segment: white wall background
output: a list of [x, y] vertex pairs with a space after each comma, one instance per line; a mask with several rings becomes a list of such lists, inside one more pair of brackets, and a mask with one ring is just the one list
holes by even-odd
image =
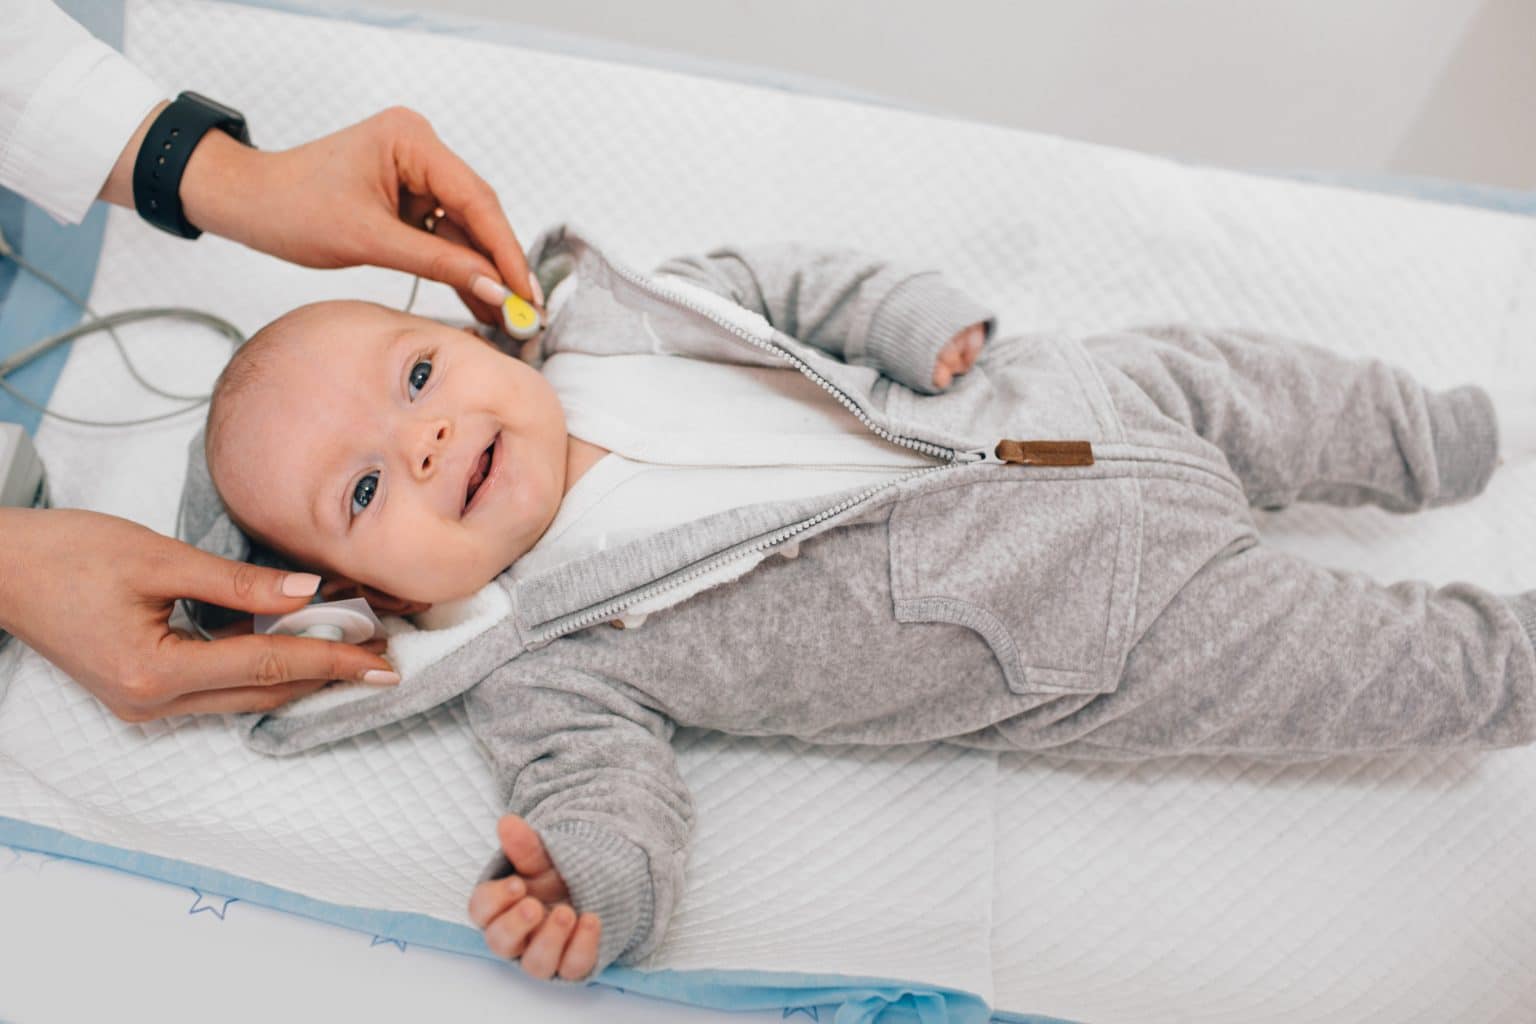
[[368, 0], [370, 6], [455, 12], [832, 80], [924, 109], [1228, 166], [1408, 172], [1525, 187], [1536, 187], [1536, 0], [947, 0], [567, 0]]

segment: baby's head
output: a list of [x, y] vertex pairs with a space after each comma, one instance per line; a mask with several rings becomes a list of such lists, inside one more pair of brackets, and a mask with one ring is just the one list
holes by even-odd
[[564, 415], [552, 387], [536, 370], [469, 332], [369, 303], [336, 301], [303, 306], [264, 327], [238, 350], [214, 387], [204, 446], [213, 482], [231, 517], [247, 533], [298, 563], [328, 576], [346, 578], [409, 601], [436, 603], [474, 593], [533, 546], [555, 516], [564, 492], [567, 446]]

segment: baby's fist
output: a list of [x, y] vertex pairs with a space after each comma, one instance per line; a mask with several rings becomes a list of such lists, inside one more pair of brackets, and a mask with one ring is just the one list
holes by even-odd
[[[484, 931], [487, 946], [498, 956], [520, 960], [526, 973], [545, 981], [557, 974], [564, 980], [575, 981], [585, 978], [595, 966], [602, 925], [595, 914], [578, 915], [567, 901], [569, 895], [562, 877], [555, 870], [536, 831], [517, 815], [509, 814], [499, 819], [497, 832], [501, 847], [517, 873], [511, 876], [481, 883], [474, 888], [469, 905], [469, 918]], [[546, 904], [557, 904], [547, 911]]]
[[957, 375], [967, 372], [974, 364], [985, 342], [986, 334], [984, 323], [978, 322], [957, 333], [939, 353], [932, 376], [934, 386], [939, 389], [946, 389]]

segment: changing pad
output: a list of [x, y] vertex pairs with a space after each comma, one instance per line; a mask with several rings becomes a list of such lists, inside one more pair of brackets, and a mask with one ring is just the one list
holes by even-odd
[[[1509, 1020], [1536, 1018], [1536, 750], [1387, 757], [1288, 767], [1221, 757], [1104, 765], [943, 747], [835, 748], [682, 728], [674, 741], [699, 814], [685, 895], [663, 944], [645, 964], [605, 972], [604, 984], [723, 1007], [840, 1005], [839, 1019], [946, 1020], [1024, 1019], [1027, 1013], [1096, 1021]], [[427, 114], [442, 137], [494, 185], [522, 238], [557, 220], [587, 225], [632, 267], [729, 240], [793, 238], [839, 242], [942, 269], [999, 312], [1002, 331], [1054, 324], [1085, 330], [1162, 319], [1256, 325], [1401, 364], [1432, 384], [1536, 379], [1536, 220], [1187, 167], [1140, 154], [906, 112], [456, 38], [188, 0], [133, 0], [127, 5], [126, 52], [170, 89], [196, 88], [245, 111], [263, 148], [294, 146], [401, 101]], [[248, 752], [223, 717], [121, 724], [31, 651], [12, 645], [0, 664], [0, 841], [162, 873], [179, 864], [252, 889], [246, 897], [424, 944], [488, 955], [463, 913], [500, 809], [458, 703], [311, 754], [277, 761]], [[1298, 506], [1263, 519], [1267, 541], [1320, 561], [1392, 579], [1470, 580], [1500, 591], [1536, 586], [1536, 464], [1504, 467], [1476, 502], [1402, 518], [1375, 510]], [[299, 303], [339, 296], [403, 305], [410, 280], [388, 271], [304, 271], [209, 236], [189, 245], [112, 210], [91, 301], [100, 310], [165, 303], [209, 306], [249, 331]], [[172, 532], [186, 443], [200, 424], [193, 418], [105, 434], [47, 421], [37, 438], [59, 504], [102, 509]], [[131, 383], [103, 342], [72, 352], [51, 404], [107, 418], [163, 409]], [[158, 326], [126, 336], [147, 376], [173, 387], [207, 387], [228, 351], [193, 328]], [[422, 312], [462, 316], [451, 292], [424, 286]]]

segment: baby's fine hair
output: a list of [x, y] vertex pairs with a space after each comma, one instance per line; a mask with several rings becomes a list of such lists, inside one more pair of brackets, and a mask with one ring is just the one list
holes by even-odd
[[232, 409], [240, 397], [252, 390], [268, 375], [276, 357], [285, 347], [298, 341], [303, 336], [303, 323], [334, 303], [318, 302], [299, 307], [269, 322], [238, 347], [213, 385], [205, 427], [204, 448], [205, 457], [211, 471], [222, 454]]

